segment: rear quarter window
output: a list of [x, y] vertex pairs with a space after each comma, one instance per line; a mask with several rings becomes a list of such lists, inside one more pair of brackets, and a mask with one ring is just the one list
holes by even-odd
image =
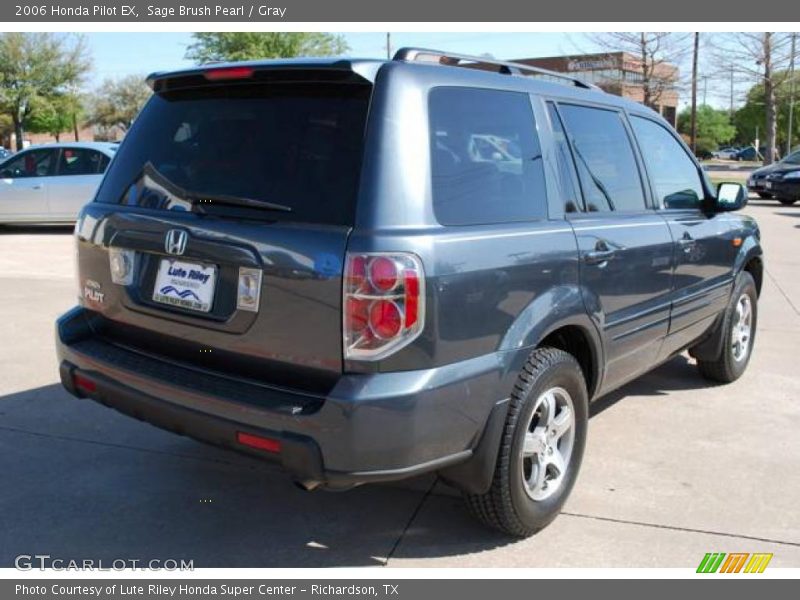
[[546, 191], [541, 152], [529, 96], [523, 93], [468, 88], [442, 87], [431, 90], [429, 97], [429, 120], [433, 207], [436, 218], [442, 225], [469, 225], [501, 223], [541, 219], [546, 216]]

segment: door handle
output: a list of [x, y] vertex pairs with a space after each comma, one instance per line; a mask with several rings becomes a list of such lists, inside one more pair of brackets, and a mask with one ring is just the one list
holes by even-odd
[[31, 189], [36, 190], [40, 190], [44, 188], [43, 184], [35, 184], [37, 185], [33, 185]]
[[588, 264], [594, 265], [603, 264], [615, 256], [615, 251], [608, 249], [606, 250], [597, 250], [589, 252], [584, 255], [584, 261]]
[[679, 245], [683, 250], [685, 252], [689, 252], [695, 243], [695, 241], [690, 234], [686, 233], [677, 241]]

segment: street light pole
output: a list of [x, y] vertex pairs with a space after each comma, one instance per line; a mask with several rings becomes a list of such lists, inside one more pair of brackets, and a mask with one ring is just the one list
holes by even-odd
[[793, 130], [793, 113], [794, 103], [795, 81], [795, 65], [796, 41], [797, 33], [792, 33], [791, 40], [790, 73], [789, 113], [788, 118], [788, 129], [786, 155], [788, 156], [791, 152], [792, 148]]

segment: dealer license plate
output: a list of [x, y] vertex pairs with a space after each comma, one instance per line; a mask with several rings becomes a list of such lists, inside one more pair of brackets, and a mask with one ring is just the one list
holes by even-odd
[[160, 303], [176, 306], [200, 312], [210, 312], [212, 305], [217, 276], [217, 267], [213, 265], [208, 265], [172, 259], [161, 259], [154, 287], [153, 300]]
[[765, 185], [766, 189], [771, 189], [772, 187], [772, 182], [766, 182]]

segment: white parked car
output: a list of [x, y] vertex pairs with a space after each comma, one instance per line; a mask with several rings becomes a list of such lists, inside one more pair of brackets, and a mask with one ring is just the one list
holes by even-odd
[[0, 162], [0, 223], [65, 223], [74, 222], [80, 209], [93, 198], [105, 171], [117, 148], [117, 144], [101, 142], [77, 142], [49, 144], [27, 148]]

